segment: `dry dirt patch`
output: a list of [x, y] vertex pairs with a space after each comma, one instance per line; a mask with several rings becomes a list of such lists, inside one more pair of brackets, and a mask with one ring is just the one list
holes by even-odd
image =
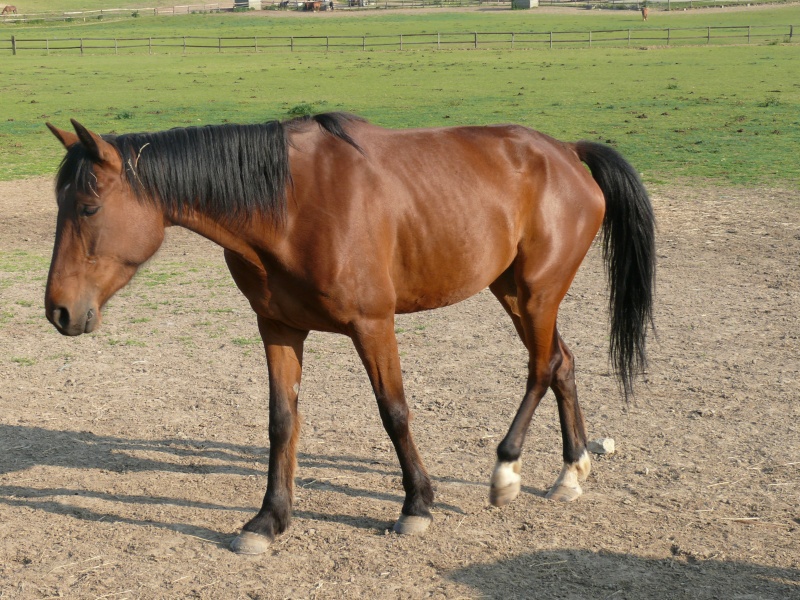
[[635, 403], [625, 407], [608, 372], [604, 279], [598, 249], [594, 247], [563, 305], [559, 328], [577, 356], [579, 388], [592, 437], [614, 436], [618, 453], [596, 460], [584, 497], [569, 505], [552, 504], [542, 497], [560, 469], [560, 439], [553, 397], [544, 400], [531, 428], [523, 459], [523, 495], [502, 511], [488, 506], [488, 480], [496, 448], [517, 406], [525, 379], [525, 354], [501, 308], [487, 292], [446, 310], [398, 318], [397, 327], [415, 435], [437, 489], [436, 521], [425, 538], [404, 538], [385, 532], [399, 513], [402, 498], [398, 467], [355, 352], [345, 338], [315, 333], [309, 338], [301, 404], [305, 421], [300, 448], [295, 521], [267, 555], [253, 559], [232, 555], [226, 545], [258, 506], [264, 490], [267, 452], [267, 381], [254, 316], [229, 279], [219, 248], [186, 231], [172, 230], [162, 251], [106, 309], [104, 326], [93, 335], [64, 339], [45, 321], [41, 303], [56, 216], [49, 179], [0, 183], [0, 598], [428, 598], [800, 598], [800, 436], [799, 417], [800, 193], [794, 190], [663, 187], [652, 190], [658, 219], [657, 340], [651, 341], [651, 369]]

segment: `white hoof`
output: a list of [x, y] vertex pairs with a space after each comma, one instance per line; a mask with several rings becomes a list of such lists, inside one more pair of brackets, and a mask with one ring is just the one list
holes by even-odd
[[393, 527], [393, 532], [404, 535], [418, 535], [423, 533], [427, 530], [433, 520], [431, 518], [401, 514], [398, 520]]
[[491, 480], [490, 495], [489, 500], [494, 506], [501, 507], [506, 505], [512, 501], [519, 495], [521, 488], [521, 461], [517, 460], [512, 462], [497, 462]]
[[578, 498], [583, 493], [582, 489], [578, 484], [574, 487], [569, 487], [562, 485], [557, 485], [550, 489], [545, 498], [555, 501], [570, 502]]
[[261, 554], [267, 550], [271, 543], [270, 539], [265, 536], [251, 532], [245, 531], [235, 538], [231, 544], [231, 548], [236, 554], [251, 555], [256, 555]]
[[570, 502], [576, 499], [584, 493], [579, 483], [586, 480], [591, 469], [591, 462], [588, 454], [585, 450], [584, 452], [576, 463], [564, 463], [562, 470], [554, 485], [545, 497], [555, 501]]

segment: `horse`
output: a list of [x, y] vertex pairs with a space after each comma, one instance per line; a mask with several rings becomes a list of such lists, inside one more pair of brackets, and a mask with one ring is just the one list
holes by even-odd
[[0, 15], [15, 14], [17, 14], [17, 7], [12, 5], [6, 5], [0, 13]]
[[634, 378], [646, 367], [646, 337], [651, 325], [655, 270], [653, 209], [639, 174], [615, 149], [590, 141], [567, 143], [518, 125], [390, 130], [345, 113], [330, 113], [259, 124], [192, 127], [158, 132], [100, 136], [72, 119], [74, 132], [46, 124], [67, 151], [55, 180], [58, 214], [53, 253], [45, 293], [46, 317], [62, 335], [77, 336], [99, 328], [104, 305], [161, 246], [167, 226], [181, 226], [219, 243], [232, 277], [254, 311], [265, 350], [269, 377], [269, 460], [266, 491], [261, 508], [234, 539], [230, 548], [243, 554], [261, 554], [290, 523], [300, 423], [298, 406], [305, 340], [311, 329], [349, 336], [367, 372], [383, 424], [399, 459], [405, 496], [394, 533], [422, 534], [432, 522], [433, 489], [411, 434], [394, 325], [395, 315], [453, 305], [488, 287], [506, 311], [529, 355], [527, 381], [518, 411], [498, 448], [488, 496], [493, 505], [505, 506], [521, 493], [521, 450], [532, 416], [548, 387], [555, 392], [563, 441], [563, 466], [547, 497], [559, 501], [575, 501], [591, 468], [584, 417], [577, 398], [573, 354], [557, 330], [557, 309], [600, 229], [610, 291], [610, 354], [620, 388], [626, 399], [633, 393]]
[[647, 21], [649, 12], [648, 6], [647, 8], [646, 6], [641, 8], [641, 12], [643, 20], [643, 21]]

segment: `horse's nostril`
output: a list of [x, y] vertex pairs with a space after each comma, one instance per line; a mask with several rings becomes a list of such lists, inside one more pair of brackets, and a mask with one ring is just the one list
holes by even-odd
[[87, 322], [92, 320], [94, 317], [95, 313], [93, 309], [89, 309], [87, 313]]
[[70, 317], [69, 312], [66, 308], [62, 307], [57, 307], [53, 312], [53, 322], [57, 324], [62, 330], [66, 330], [70, 324]]

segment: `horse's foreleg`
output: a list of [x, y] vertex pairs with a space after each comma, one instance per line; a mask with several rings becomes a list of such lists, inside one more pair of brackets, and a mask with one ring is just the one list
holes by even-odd
[[376, 398], [382, 422], [394, 446], [401, 466], [403, 486], [406, 494], [400, 517], [393, 527], [395, 532], [405, 534], [423, 533], [432, 521], [430, 509], [433, 503], [433, 493], [431, 483], [412, 438], [409, 426], [410, 414], [404, 395], [400, 363], [395, 335], [393, 317], [383, 320], [358, 323], [354, 328], [351, 336], [371, 382]]
[[293, 329], [282, 324], [259, 317], [258, 325], [265, 348], [269, 372], [269, 433], [270, 451], [267, 489], [260, 512], [245, 525], [242, 532], [232, 543], [232, 548], [235, 552], [245, 554], [258, 554], [265, 551], [276, 535], [286, 530], [291, 517], [296, 459], [296, 447], [299, 435], [300, 423], [297, 405], [301, 375], [303, 345], [308, 332]]
[[557, 400], [563, 443], [563, 465], [562, 470], [554, 485], [547, 494], [547, 498], [560, 501], [572, 501], [582, 494], [580, 483], [587, 478], [591, 467], [591, 462], [586, 448], [587, 436], [582, 411], [578, 402], [574, 373], [574, 356], [557, 333], [558, 342], [562, 358], [561, 364], [556, 372], [551, 385]]

